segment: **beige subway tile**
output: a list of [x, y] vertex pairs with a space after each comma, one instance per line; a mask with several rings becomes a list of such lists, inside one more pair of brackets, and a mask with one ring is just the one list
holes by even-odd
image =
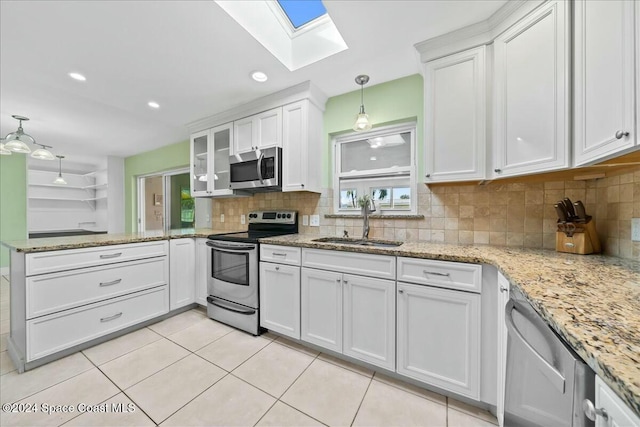
[[488, 206], [475, 206], [474, 213], [474, 218], [487, 218], [489, 217], [491, 212], [491, 208]]
[[544, 216], [544, 206], [540, 204], [535, 204], [533, 205], [526, 205], [525, 210], [525, 218], [537, 218], [542, 219]]
[[543, 229], [543, 219], [541, 218], [528, 218], [528, 216], [525, 220], [524, 225], [524, 229], [525, 233], [541, 233]]
[[614, 185], [607, 187], [607, 199], [608, 203], [616, 203], [620, 201], [620, 186], [618, 185]]
[[485, 192], [475, 192], [477, 193], [473, 193], [473, 204], [476, 206], [484, 205], [488, 205], [491, 204], [491, 198], [489, 194]]
[[407, 232], [407, 231], [408, 230], [404, 229], [395, 228], [394, 237], [395, 240], [403, 241], [406, 240]]
[[586, 183], [585, 181], [577, 180], [573, 180], [569, 181], [565, 181], [565, 189], [585, 189], [586, 187]]
[[491, 218], [497, 218], [506, 219], [507, 215], [507, 206], [505, 205], [491, 205], [489, 208]]
[[432, 205], [431, 210], [431, 216], [434, 218], [444, 218], [445, 210], [444, 211], [444, 206], [436, 206]]
[[539, 233], [525, 233], [524, 238], [524, 244], [523, 242], [524, 247], [531, 248], [542, 248], [543, 246], [543, 233], [537, 232]]
[[596, 189], [587, 189], [585, 193], [585, 200], [583, 201], [585, 204], [595, 204], [597, 199], [596, 198]]
[[619, 220], [618, 223], [618, 237], [622, 242], [622, 240], [626, 240], [631, 241], [631, 221], [632, 220], [629, 219], [625, 220]]
[[445, 203], [444, 198], [444, 194], [435, 194], [435, 193], [431, 195], [431, 205], [434, 206], [443, 206]]
[[455, 230], [445, 230], [444, 234], [445, 242], [446, 243], [458, 243], [458, 231], [457, 229]]
[[459, 218], [473, 218], [474, 216], [474, 206], [470, 205], [460, 205], [459, 208]]
[[497, 218], [491, 217], [490, 220], [490, 231], [495, 232], [506, 232], [507, 226], [507, 222], [506, 218]]
[[495, 205], [504, 205], [508, 204], [511, 192], [495, 192], [490, 195], [490, 203], [492, 206]]
[[489, 231], [474, 231], [474, 244], [488, 244], [490, 239], [490, 235]]
[[504, 231], [491, 231], [490, 234], [489, 239], [489, 243], [493, 245], [505, 245], [506, 243], [506, 234], [508, 234]]
[[554, 204], [563, 199], [565, 195], [565, 194], [564, 190], [545, 190], [544, 200], [544, 204]]
[[545, 233], [553, 233], [558, 230], [557, 229], [557, 224], [558, 224], [557, 220], [553, 219], [554, 220], [545, 218], [544, 220], [543, 218], [542, 232]]
[[474, 229], [474, 219], [472, 218], [460, 218], [458, 221], [458, 229], [460, 230], [469, 231], [473, 231]]
[[490, 218], [485, 217], [481, 218], [480, 217], [476, 217], [475, 219], [474, 217], [474, 223], [473, 227], [474, 231], [489, 231], [490, 229]]
[[553, 233], [543, 233], [542, 238], [543, 236], [543, 248], [546, 249], [550, 249], [552, 250], [556, 248], [556, 234], [555, 232]]
[[526, 191], [525, 192], [525, 204], [542, 204], [544, 201], [544, 191], [540, 190], [528, 190]]
[[421, 229], [430, 229], [431, 227], [431, 218], [427, 217], [423, 219], [415, 222], [419, 223], [418, 224], [418, 228]]
[[565, 197], [567, 197], [573, 202], [580, 200], [584, 202], [584, 201], [586, 197], [586, 189], [570, 189], [565, 191]]
[[431, 241], [434, 242], [444, 242], [445, 238], [445, 234], [444, 230], [432, 230], [431, 233]]
[[474, 204], [474, 193], [460, 193], [459, 198], [459, 205], [465, 205], [469, 206]]
[[598, 220], [599, 221], [606, 220], [608, 216], [608, 204], [604, 203], [597, 203], [596, 208], [595, 215]]
[[620, 185], [622, 185], [628, 183], [632, 183], [633, 181], [633, 173], [629, 172], [630, 173], [626, 173], [619, 176], [620, 181]]
[[544, 183], [540, 182], [537, 182], [533, 183], [526, 183], [525, 186], [525, 191], [534, 190], [544, 190]]
[[508, 204], [509, 206], [516, 205], [524, 205], [525, 203], [525, 192], [523, 191], [513, 191], [508, 193]]
[[621, 239], [619, 242], [619, 252], [618, 256], [622, 257], [623, 258], [631, 258], [633, 253], [633, 249], [632, 242], [629, 238], [629, 240], [625, 240]]
[[605, 248], [605, 253], [612, 256], [619, 256], [619, 239], [617, 238], [610, 237], [606, 239]]
[[549, 182], [545, 182], [544, 185], [544, 189], [547, 190], [564, 190], [565, 186], [565, 182], [563, 181], [551, 181]]
[[431, 228], [437, 230], [444, 230], [445, 226], [445, 219], [443, 218], [431, 218]]
[[620, 177], [618, 176], [613, 176], [605, 178], [606, 184], [608, 186], [616, 186], [620, 184]]
[[473, 244], [474, 242], [474, 231], [460, 230], [458, 233], [458, 242], [462, 244]]
[[429, 187], [431, 191], [432, 194], [443, 194], [447, 191], [445, 186], [439, 185], [433, 185]]
[[524, 233], [516, 232], [508, 232], [507, 235], [507, 246], [523, 246], [524, 242]]
[[460, 186], [458, 187], [458, 191], [460, 194], [465, 193], [472, 193], [476, 191], [477, 185], [466, 185], [464, 186]]
[[621, 184], [619, 187], [619, 201], [622, 202], [630, 202], [634, 200], [634, 184], [632, 183], [624, 183], [626, 184]]
[[458, 205], [445, 205], [445, 218], [458, 218], [459, 213], [459, 209]]
[[621, 220], [629, 220], [632, 218], [633, 214], [633, 202], [620, 202], [618, 208], [618, 219]]
[[606, 233], [607, 237], [614, 238], [618, 238], [619, 236], [619, 225], [618, 227], [619, 221], [617, 220], [606, 220]]
[[406, 220], [402, 220], [396, 219], [398, 220], [393, 220], [393, 227], [397, 229], [400, 228], [406, 228]]
[[431, 230], [425, 229], [419, 229], [418, 234], [420, 242], [421, 241], [430, 241], [431, 235]]
[[445, 218], [445, 230], [458, 230], [458, 218]]
[[518, 232], [520, 233], [524, 232], [524, 219], [520, 216], [508, 216], [507, 221], [507, 229], [505, 229], [509, 232]]
[[607, 206], [607, 219], [611, 220], [614, 219], [618, 219], [619, 217], [619, 203], [608, 203]]
[[459, 205], [459, 195], [456, 191], [456, 193], [449, 194], [445, 194], [444, 198], [444, 202], [445, 206], [451, 205], [455, 205], [455, 206]]

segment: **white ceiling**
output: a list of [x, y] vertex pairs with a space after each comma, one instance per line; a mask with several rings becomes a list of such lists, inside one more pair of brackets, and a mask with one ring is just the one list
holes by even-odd
[[[504, 4], [505, 0], [324, 1], [328, 11], [350, 49], [292, 73], [212, 1], [4, 1], [0, 1], [0, 134], [4, 136], [18, 127], [11, 114], [30, 116], [23, 128], [41, 143], [54, 146], [53, 152], [69, 156], [104, 155], [128, 156], [189, 138], [185, 124], [310, 79], [329, 96], [356, 90], [355, 75], [369, 73], [372, 85], [420, 72], [413, 44], [487, 18]], [[266, 72], [270, 80], [262, 84], [254, 82], [248, 75], [256, 69]], [[67, 76], [72, 70], [87, 76], [87, 82], [77, 82]], [[146, 104], [152, 99], [162, 107], [153, 111]]]

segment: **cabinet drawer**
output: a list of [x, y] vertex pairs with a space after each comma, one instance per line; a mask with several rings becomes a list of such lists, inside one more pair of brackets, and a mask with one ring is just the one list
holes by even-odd
[[461, 290], [480, 293], [482, 281], [482, 265], [464, 263], [418, 259], [414, 258], [398, 257], [397, 260], [398, 275], [397, 277], [398, 281], [404, 281], [413, 283], [437, 286], [444, 288]]
[[167, 283], [167, 257], [160, 257], [145, 260], [122, 263], [115, 265], [89, 268], [29, 277], [26, 282], [27, 320], [36, 317], [114, 297], [149, 288], [162, 285]]
[[110, 264], [133, 260], [168, 255], [168, 243], [164, 240], [154, 242], [136, 243], [128, 244], [103, 246], [88, 248], [26, 254], [26, 272], [27, 276], [86, 267]]
[[394, 256], [378, 255], [350, 252], [315, 249], [305, 249], [302, 250], [302, 266], [333, 271], [374, 277], [379, 278], [395, 279], [396, 268]]
[[147, 320], [159, 316], [168, 312], [168, 286], [163, 286], [101, 302], [27, 321], [27, 362], [43, 357]]
[[261, 261], [265, 261], [279, 263], [283, 264], [300, 265], [301, 261], [301, 248], [275, 245], [261, 244], [260, 247], [260, 257]]

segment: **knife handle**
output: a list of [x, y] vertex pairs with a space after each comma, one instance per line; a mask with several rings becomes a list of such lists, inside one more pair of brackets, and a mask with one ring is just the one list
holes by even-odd
[[591, 216], [587, 215], [586, 212], [585, 208], [582, 202], [577, 200], [574, 204], [576, 215], [579, 220], [586, 222], [591, 219]]
[[564, 197], [563, 202], [566, 208], [567, 214], [569, 218], [577, 216], [576, 215], [576, 213], [574, 209], [574, 205], [573, 204], [569, 198], [565, 198]]
[[563, 202], [559, 202], [556, 204], [554, 204], [554, 207], [558, 216], [560, 222], [565, 223], [567, 220], [567, 214], [566, 209]]

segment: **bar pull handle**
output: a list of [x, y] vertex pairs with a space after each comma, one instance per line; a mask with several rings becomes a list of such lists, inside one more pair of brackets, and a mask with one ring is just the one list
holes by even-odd
[[100, 319], [100, 322], [106, 322], [117, 319], [117, 318], [121, 317], [123, 313], [121, 312], [114, 315], [106, 317]]
[[288, 255], [285, 253], [279, 253], [273, 252], [272, 255], [275, 256], [280, 256], [285, 257]]
[[100, 255], [100, 258], [103, 259], [107, 259], [116, 258], [122, 255], [122, 252], [118, 253], [110, 254], [104, 254]]
[[101, 287], [103, 287], [115, 285], [121, 282], [123, 280], [121, 279], [117, 279], [109, 282], [100, 282], [99, 285]]
[[588, 419], [592, 421], [596, 421], [597, 416], [601, 416], [604, 420], [608, 420], [609, 417], [607, 411], [603, 408], [596, 408], [593, 403], [588, 399], [584, 399], [582, 405], [583, 411]]
[[450, 273], [433, 272], [434, 271], [423, 270], [424, 275], [425, 274], [439, 276], [445, 277], [449, 277], [450, 275]]

